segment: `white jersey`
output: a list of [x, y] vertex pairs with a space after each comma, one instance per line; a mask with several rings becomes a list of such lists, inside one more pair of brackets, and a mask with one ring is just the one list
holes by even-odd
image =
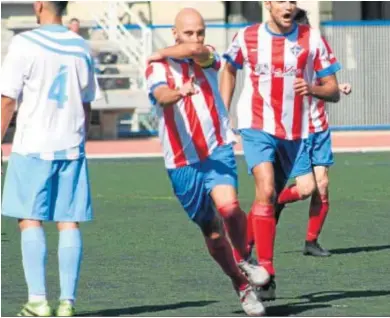
[[62, 25], [44, 25], [39, 28], [16, 35], [12, 40], [1, 70], [1, 94], [16, 100], [19, 104], [12, 152], [37, 157], [46, 160], [76, 159], [84, 156], [85, 132], [85, 118], [83, 103], [89, 103], [97, 99], [100, 94], [94, 70], [93, 62], [86, 41], [79, 36]]

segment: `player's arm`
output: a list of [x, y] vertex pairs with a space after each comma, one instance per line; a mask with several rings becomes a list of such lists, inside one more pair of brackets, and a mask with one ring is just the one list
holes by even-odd
[[186, 96], [189, 96], [195, 93], [195, 90], [193, 85], [194, 79], [192, 76], [189, 81], [179, 88], [175, 87], [171, 87], [168, 83], [168, 75], [165, 68], [163, 64], [159, 62], [155, 62], [149, 64], [146, 70], [145, 76], [147, 80], [147, 85], [148, 95], [149, 99], [153, 105], [159, 104], [160, 106], [165, 107], [170, 106], [176, 103]]
[[16, 104], [16, 103], [15, 99], [2, 95], [1, 98], [1, 141], [2, 143], [6, 133], [12, 119], [15, 110]]
[[194, 43], [183, 43], [161, 49], [152, 55], [148, 60], [149, 62], [161, 60], [167, 58], [184, 59], [188, 58], [193, 59], [199, 64], [204, 67], [212, 64], [214, 60], [214, 55], [211, 47], [202, 44]]
[[170, 88], [166, 85], [162, 85], [155, 88], [151, 93], [153, 98], [163, 107], [172, 105], [176, 103], [186, 96], [190, 96], [196, 93], [194, 86], [193, 87], [194, 81], [194, 77], [191, 77], [189, 82], [185, 83], [181, 88], [173, 89]]
[[321, 99], [328, 102], [338, 102], [340, 99], [340, 93], [339, 86], [337, 80], [336, 75], [332, 75], [326, 76], [320, 79], [320, 85], [314, 85], [311, 87], [310, 94], [311, 95], [319, 99]]
[[24, 83], [24, 77], [27, 76], [29, 65], [29, 57], [25, 55], [25, 50], [21, 49], [23, 46], [20, 36], [15, 36], [9, 45], [7, 54], [2, 65], [0, 80], [1, 98], [1, 141], [3, 142], [4, 137], [12, 119], [16, 107], [16, 103], [22, 91]]
[[232, 42], [227, 50], [223, 56], [226, 61], [225, 65], [222, 72], [220, 82], [220, 92], [225, 105], [229, 111], [235, 87], [236, 81], [237, 70], [242, 69], [244, 61], [240, 42], [241, 32], [238, 32], [233, 38]]
[[230, 107], [233, 96], [236, 83], [236, 80], [237, 70], [232, 64], [228, 63], [226, 63], [222, 71], [220, 81], [220, 93], [223, 101], [228, 110], [230, 110]]
[[83, 107], [85, 118], [85, 132], [86, 136], [88, 136], [89, 128], [90, 128], [91, 114], [92, 113], [91, 104], [90, 102], [86, 103], [83, 103]]
[[316, 73], [316, 77], [319, 79], [320, 85], [313, 85], [311, 88], [310, 95], [323, 100], [330, 102], [338, 102], [340, 98], [340, 92], [338, 82], [335, 74], [342, 68], [340, 64], [335, 57], [328, 43], [323, 37], [319, 36], [318, 44], [316, 49], [316, 53], [314, 59], [314, 70]]
[[90, 126], [91, 117], [92, 109], [91, 105], [94, 101], [98, 100], [102, 97], [101, 94], [96, 74], [95, 70], [95, 66], [92, 57], [89, 57], [88, 70], [88, 81], [87, 86], [82, 92], [82, 98], [85, 121], [84, 127], [85, 129], [85, 135], [87, 139]]

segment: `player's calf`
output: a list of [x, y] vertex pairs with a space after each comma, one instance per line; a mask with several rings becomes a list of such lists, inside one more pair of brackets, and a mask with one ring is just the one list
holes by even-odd
[[321, 232], [325, 222], [329, 209], [328, 186], [329, 186], [328, 169], [327, 167], [317, 166], [314, 169], [317, 185], [317, 190], [313, 193], [310, 205], [309, 214], [309, 222], [308, 220], [306, 239], [303, 254], [320, 257], [327, 257], [331, 255], [329, 251], [321, 247], [321, 246], [318, 242], [318, 238]]
[[246, 241], [245, 234], [247, 230], [247, 222], [245, 214], [240, 207], [238, 200], [234, 199], [230, 203], [226, 203], [223, 205], [217, 206], [217, 209], [224, 221], [225, 227], [227, 231], [233, 246], [235, 250], [235, 257], [238, 262], [248, 258], [248, 252]]
[[236, 263], [234, 259], [233, 254], [232, 248], [223, 230], [222, 221], [217, 215], [210, 222], [204, 223], [200, 225], [202, 230], [209, 253], [212, 257], [219, 265], [226, 275], [229, 276], [233, 283], [233, 285], [237, 287], [237, 289], [244, 288], [248, 284], [248, 280], [241, 272]]
[[83, 251], [81, 233], [77, 223], [71, 222], [61, 222], [57, 224], [59, 232], [58, 254], [60, 285], [61, 292], [60, 299], [61, 300], [59, 308], [62, 316], [69, 316], [73, 312], [74, 314], [73, 306], [75, 301], [79, 277], [82, 258], [82, 249]]
[[[252, 286], [250, 285], [248, 280], [240, 271], [233, 257], [232, 249], [228, 241], [221, 228], [215, 229], [216, 221], [214, 220], [213, 224], [203, 226], [202, 230], [205, 236], [206, 244], [210, 254], [223, 270], [227, 276], [229, 276], [233, 284], [235, 290], [239, 296], [242, 307], [246, 314], [250, 316], [261, 316], [265, 314], [265, 309], [261, 302], [257, 297]], [[213, 226], [215, 230], [211, 230]]]

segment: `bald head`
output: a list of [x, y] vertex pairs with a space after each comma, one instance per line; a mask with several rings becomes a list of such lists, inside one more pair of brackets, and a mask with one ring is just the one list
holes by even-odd
[[196, 9], [190, 8], [184, 8], [176, 15], [175, 22], [173, 30], [173, 34], [177, 43], [186, 43], [190, 42], [195, 43], [203, 43], [205, 36], [205, 25], [204, 20], [200, 13]]
[[195, 9], [191, 8], [183, 8], [183, 9], [179, 11], [175, 18], [175, 26], [176, 28], [180, 28], [186, 25], [187, 24], [199, 24], [204, 26], [204, 22], [203, 18], [199, 12]]

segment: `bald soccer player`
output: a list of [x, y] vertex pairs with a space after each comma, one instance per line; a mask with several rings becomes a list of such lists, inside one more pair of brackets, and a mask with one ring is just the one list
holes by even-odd
[[[146, 74], [149, 97], [159, 116], [159, 135], [163, 148], [166, 168], [176, 196], [192, 221], [200, 227], [210, 254], [230, 278], [240, 298], [243, 310], [250, 316], [259, 316], [265, 314], [265, 308], [257, 298], [253, 288], [268, 283], [270, 277], [265, 269], [249, 263], [245, 239], [246, 227], [246, 217], [239, 204], [237, 196], [237, 170], [233, 147], [234, 135], [230, 128], [228, 115], [218, 91], [218, 71], [220, 67], [220, 58], [211, 46], [204, 45], [205, 33], [205, 25], [202, 17], [196, 10], [187, 8], [180, 11], [176, 17], [173, 32], [176, 44], [158, 51], [150, 57]], [[237, 264], [233, 256], [232, 248], [225, 233], [223, 224], [225, 224], [230, 240], [239, 255]]]

